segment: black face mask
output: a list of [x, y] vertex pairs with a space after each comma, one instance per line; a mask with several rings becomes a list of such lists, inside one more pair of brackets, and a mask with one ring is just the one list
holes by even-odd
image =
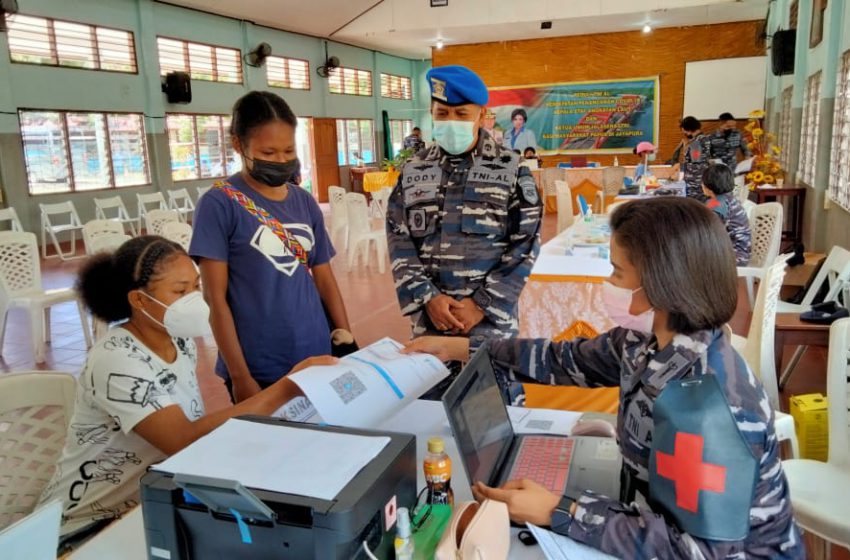
[[685, 136], [687, 139], [692, 140], [695, 136], [694, 134], [690, 133], [686, 133]]
[[253, 163], [252, 167], [249, 171], [249, 175], [262, 184], [272, 187], [280, 187], [287, 183], [292, 182], [295, 177], [300, 173], [300, 161], [296, 158], [282, 163], [249, 158], [245, 158]]
[[729, 138], [732, 134], [733, 133], [733, 129], [725, 129], [723, 132], [725, 138]]

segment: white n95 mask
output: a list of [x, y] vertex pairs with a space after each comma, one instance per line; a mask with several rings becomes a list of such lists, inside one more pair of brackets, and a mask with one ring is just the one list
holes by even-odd
[[164, 328], [172, 337], [183, 338], [190, 338], [204, 336], [210, 332], [209, 323], [210, 310], [200, 291], [194, 291], [178, 299], [170, 305], [166, 305], [146, 292], [141, 291], [145, 296], [166, 308], [162, 323], [156, 320], [144, 310], [141, 311], [149, 318]]
[[474, 127], [475, 123], [471, 121], [445, 120], [433, 122], [432, 134], [437, 143], [447, 152], [451, 154], [456, 155], [463, 153], [469, 149], [474, 139]]
[[619, 326], [623, 328], [652, 335], [652, 328], [654, 320], [654, 310], [650, 309], [638, 315], [633, 315], [629, 312], [632, 302], [633, 294], [643, 287], [634, 290], [618, 287], [606, 281], [602, 286], [602, 299], [610, 318]]

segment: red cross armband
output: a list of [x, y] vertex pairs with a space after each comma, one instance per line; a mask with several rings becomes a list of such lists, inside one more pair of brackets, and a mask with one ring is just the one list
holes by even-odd
[[654, 509], [691, 536], [718, 541], [737, 541], [745, 539], [749, 532], [751, 507], [758, 477], [758, 463], [740, 431], [715, 375], [701, 375], [667, 383], [654, 405], [653, 414], [654, 426], [649, 475], [650, 502]]

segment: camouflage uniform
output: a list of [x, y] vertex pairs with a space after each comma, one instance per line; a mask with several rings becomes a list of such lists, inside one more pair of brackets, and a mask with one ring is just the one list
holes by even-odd
[[749, 157], [750, 153], [740, 131], [732, 129], [728, 138], [721, 129], [716, 131], [711, 135], [711, 148], [713, 157], [720, 159], [734, 172], [737, 165], [737, 151], [740, 150], [745, 157]]
[[[763, 387], [721, 331], [700, 331], [688, 336], [678, 334], [666, 348], [658, 350], [654, 336], [616, 328], [594, 339], [560, 343], [542, 339], [494, 341], [489, 349], [494, 363], [501, 374], [512, 379], [524, 378], [547, 384], [576, 385], [588, 387], [619, 386], [621, 395], [618, 418], [618, 439], [623, 458], [621, 500], [586, 492], [579, 498], [575, 515], [569, 522], [553, 528], [574, 539], [621, 558], [805, 558], [805, 547], [792, 515], [788, 485], [780, 464], [777, 438], [773, 428], [774, 413]], [[741, 437], [757, 462], [757, 479], [748, 481], [756, 486], [749, 507], [749, 532], [743, 541], [727, 541], [701, 539], [683, 531], [658, 507], [645, 505], [650, 496], [649, 469], [653, 431], [653, 405], [668, 382], [698, 375], [713, 375], [717, 380]]]
[[425, 143], [423, 139], [419, 136], [412, 134], [407, 136], [403, 140], [403, 149], [409, 149], [411, 148], [418, 152], [420, 150], [425, 149]]
[[712, 145], [710, 137], [703, 134], [698, 134], [685, 148], [684, 163], [682, 167], [686, 184], [687, 196], [703, 202], [706, 198], [702, 191], [702, 174], [715, 156], [712, 151]]
[[519, 332], [517, 311], [519, 296], [539, 252], [539, 232], [542, 206], [535, 182], [528, 168], [518, 166], [519, 156], [499, 146], [484, 130], [480, 130], [478, 143], [471, 155], [451, 156], [435, 144], [417, 154], [403, 168], [399, 181], [388, 202], [387, 227], [391, 265], [400, 306], [404, 315], [414, 315], [413, 335], [438, 334], [424, 307], [435, 295], [444, 294], [459, 300], [470, 296], [484, 312], [485, 318], [469, 332], [470, 344], [474, 349], [487, 339], [515, 336]]
[[746, 212], [733, 193], [724, 193], [708, 200], [707, 207], [717, 214], [723, 222], [731, 240], [736, 256], [736, 265], [745, 266], [749, 263], [751, 248], [751, 234], [749, 222]]

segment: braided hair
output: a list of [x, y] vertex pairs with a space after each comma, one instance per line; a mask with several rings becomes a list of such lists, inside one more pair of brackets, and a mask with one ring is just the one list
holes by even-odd
[[179, 255], [186, 255], [185, 250], [178, 244], [159, 236], [148, 235], [134, 238], [125, 242], [113, 253], [100, 253], [90, 258], [82, 268], [77, 279], [76, 288], [84, 303], [96, 317], [108, 322], [113, 322], [128, 319], [132, 312], [127, 296], [129, 292], [147, 286], [161, 274], [163, 265], [169, 260]]
[[239, 98], [233, 108], [230, 130], [231, 135], [237, 137], [243, 147], [247, 146], [254, 130], [270, 122], [279, 121], [296, 128], [298, 123], [297, 118], [285, 100], [272, 92], [264, 91], [252, 91]]

